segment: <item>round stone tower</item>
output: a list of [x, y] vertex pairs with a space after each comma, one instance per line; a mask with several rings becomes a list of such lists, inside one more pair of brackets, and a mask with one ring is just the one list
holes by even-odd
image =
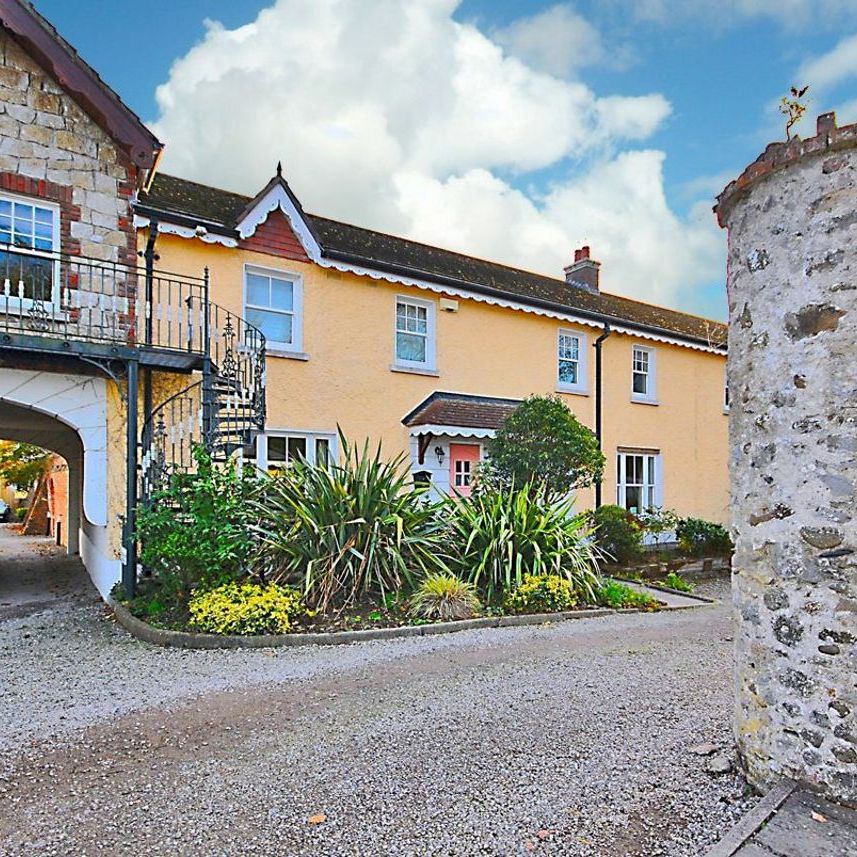
[[857, 124], [838, 128], [833, 113], [817, 119], [817, 137], [772, 145], [719, 195], [716, 211], [720, 224], [728, 229], [730, 456], [732, 524], [736, 543], [733, 594], [736, 611], [736, 732], [739, 751], [750, 781], [764, 790], [783, 775], [798, 779], [845, 803], [857, 803], [857, 476]]

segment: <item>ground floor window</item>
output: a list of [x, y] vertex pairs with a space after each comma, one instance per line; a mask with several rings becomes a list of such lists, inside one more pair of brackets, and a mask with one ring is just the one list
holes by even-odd
[[270, 431], [256, 438], [255, 459], [258, 467], [269, 472], [276, 472], [288, 466], [296, 460], [304, 459], [315, 464], [329, 463], [333, 458], [335, 435], [327, 433], [301, 432], [284, 432]]
[[637, 514], [650, 507], [658, 505], [658, 489], [659, 453], [651, 451], [620, 451], [617, 456], [617, 505]]

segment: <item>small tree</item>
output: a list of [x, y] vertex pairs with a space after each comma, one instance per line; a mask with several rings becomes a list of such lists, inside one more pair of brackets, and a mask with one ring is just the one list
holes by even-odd
[[25, 443], [9, 441], [0, 441], [0, 480], [22, 490], [28, 490], [46, 469], [51, 453], [42, 448]]
[[546, 499], [565, 495], [576, 489], [590, 486], [601, 479], [605, 458], [592, 431], [580, 423], [561, 399], [553, 396], [530, 396], [514, 410], [487, 445], [488, 461], [484, 479], [489, 483], [505, 486], [530, 484], [542, 487]]

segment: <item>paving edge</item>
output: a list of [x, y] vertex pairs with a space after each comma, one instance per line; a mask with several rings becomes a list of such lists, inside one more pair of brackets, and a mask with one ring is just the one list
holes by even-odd
[[778, 810], [795, 789], [797, 785], [794, 781], [785, 779], [779, 782], [769, 791], [757, 805], [743, 816], [738, 822], [704, 857], [731, 857], [744, 845], [746, 841], [762, 827]]
[[635, 580], [631, 578], [621, 577], [614, 575], [609, 575], [613, 579], [625, 583], [633, 583], [640, 586], [657, 591], [661, 591], [705, 603], [712, 604], [719, 603], [718, 599], [691, 593], [660, 585], [655, 582], [646, 580]]
[[[639, 609], [617, 609], [601, 608], [544, 614], [533, 614], [480, 618], [422, 625], [334, 632], [300, 633], [253, 636], [227, 636], [171, 630], [154, 627], [135, 616], [123, 605], [110, 597], [107, 602], [118, 622], [133, 636], [146, 642], [159, 646], [198, 649], [230, 649], [320, 645], [339, 645], [367, 641], [420, 636], [430, 636], [474, 629], [540, 625], [569, 620], [601, 617], [616, 614], [647, 612]], [[671, 612], [689, 608], [685, 607], [662, 607], [660, 612]]]

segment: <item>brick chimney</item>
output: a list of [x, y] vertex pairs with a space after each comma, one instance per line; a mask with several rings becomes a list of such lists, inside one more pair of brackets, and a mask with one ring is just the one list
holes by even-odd
[[599, 269], [601, 263], [590, 258], [590, 247], [586, 245], [574, 251], [574, 263], [564, 268], [565, 279], [568, 284], [595, 293], [599, 293]]

